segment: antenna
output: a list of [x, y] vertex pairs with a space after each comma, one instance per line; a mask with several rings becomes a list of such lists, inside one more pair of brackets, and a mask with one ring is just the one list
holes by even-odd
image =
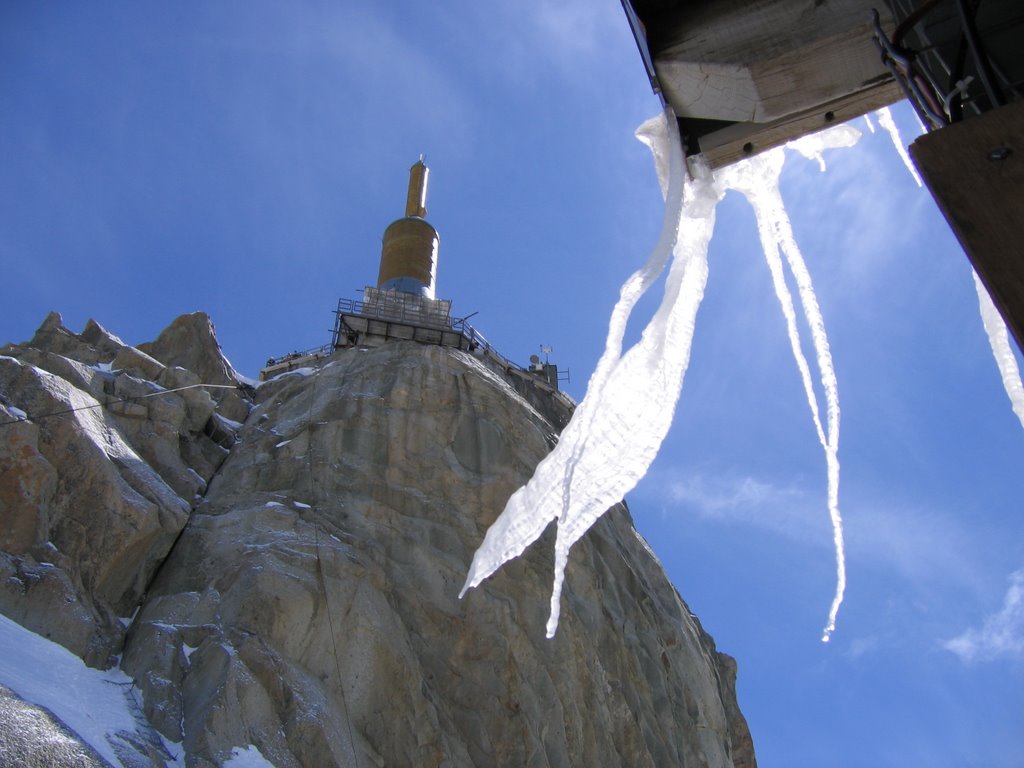
[[410, 176], [405, 213], [406, 217], [415, 216], [421, 218], [426, 216], [426, 207], [427, 189], [429, 170], [425, 164], [423, 153], [419, 159], [410, 169]]

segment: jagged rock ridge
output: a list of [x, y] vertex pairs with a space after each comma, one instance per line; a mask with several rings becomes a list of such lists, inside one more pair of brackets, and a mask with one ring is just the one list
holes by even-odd
[[[30, 343], [0, 348], [0, 422], [27, 412], [30, 420], [5, 428], [0, 443], [0, 565], [4, 570], [0, 610], [100, 667], [122, 651], [121, 667], [136, 679], [149, 722], [170, 740], [183, 743], [191, 766], [219, 765], [235, 746], [253, 744], [278, 767], [332, 765], [508, 765], [754, 766], [750, 737], [735, 700], [735, 664], [714, 649], [619, 505], [578, 544], [570, 561], [560, 632], [551, 642], [543, 638], [553, 555], [549, 536], [460, 602], [456, 595], [483, 532], [557, 439], [554, 427], [501, 376], [465, 353], [409, 343], [338, 352], [317, 372], [287, 374], [248, 392], [219, 350], [209, 318], [199, 313], [178, 318], [154, 343], [130, 347], [91, 321], [81, 335], [70, 333], [52, 313]], [[188, 389], [45, 419], [36, 414], [200, 384], [218, 384], [232, 389]]]

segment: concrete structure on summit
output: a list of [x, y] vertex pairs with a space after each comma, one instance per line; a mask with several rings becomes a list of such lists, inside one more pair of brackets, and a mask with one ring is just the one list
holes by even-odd
[[339, 299], [332, 348], [378, 346], [391, 340], [408, 340], [457, 348], [472, 352], [489, 346], [480, 334], [462, 319], [452, 319], [451, 300], [435, 298], [439, 243], [437, 230], [425, 220], [429, 170], [422, 157], [410, 169], [405, 216], [392, 222], [384, 232], [376, 287], [364, 287], [362, 300]]
[[260, 373], [261, 381], [301, 367], [317, 366], [337, 349], [353, 347], [375, 347], [392, 340], [408, 340], [472, 351], [489, 347], [484, 339], [462, 319], [451, 318], [451, 300], [435, 298], [439, 242], [438, 232], [425, 220], [429, 170], [422, 157], [411, 166], [404, 216], [392, 222], [384, 231], [376, 286], [365, 286], [362, 300], [339, 298], [331, 343], [319, 347], [270, 359]]
[[261, 381], [301, 368], [318, 367], [338, 349], [378, 347], [393, 341], [407, 341], [454, 348], [472, 354], [493, 371], [501, 375], [531, 402], [546, 404], [546, 416], [560, 429], [567, 421], [576, 404], [559, 390], [559, 383], [568, 379], [568, 374], [546, 358], [551, 348], [543, 347], [544, 361], [534, 354], [527, 367], [520, 366], [499, 353], [465, 317], [453, 318], [451, 312], [452, 300], [436, 298], [435, 292], [440, 238], [435, 228], [425, 220], [429, 170], [422, 156], [410, 169], [404, 217], [393, 221], [384, 231], [376, 286], [365, 286], [360, 300], [339, 298], [331, 343], [319, 347], [270, 359], [260, 373]]

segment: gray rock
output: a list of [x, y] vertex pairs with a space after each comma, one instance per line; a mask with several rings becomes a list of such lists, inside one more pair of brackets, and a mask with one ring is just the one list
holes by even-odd
[[[0, 423], [30, 417], [0, 428], [0, 611], [101, 667], [122, 650], [122, 666], [136, 680], [148, 721], [170, 740], [183, 742], [190, 766], [220, 766], [235, 748], [253, 744], [277, 767], [330, 765], [527, 766], [723, 766], [754, 768], [753, 747], [735, 698], [735, 662], [716, 650], [618, 504], [571, 552], [558, 636], [544, 639], [553, 564], [552, 531], [461, 601], [457, 597], [474, 550], [508, 498], [555, 443], [572, 403], [459, 351], [402, 342], [336, 353], [317, 374], [284, 374], [260, 386], [253, 406], [240, 390], [206, 390], [195, 384], [239, 382], [202, 313], [179, 317], [154, 343], [132, 348], [92, 321], [76, 335], [52, 312], [29, 343], [0, 348]], [[165, 760], [151, 731], [120, 735], [126, 765]]]
[[[129, 346], [91, 319], [80, 335], [65, 329], [57, 312], [50, 314], [28, 344], [4, 346], [0, 360], [0, 422], [8, 422], [0, 433], [0, 610], [29, 628], [64, 645], [92, 665], [105, 666], [120, 649], [125, 631], [120, 617], [130, 616], [140, 603], [148, 583], [185, 524], [194, 502], [199, 499], [228, 451], [205, 434], [218, 426], [215, 401], [202, 388], [169, 394], [147, 376], [171, 383], [200, 381], [197, 375], [179, 368], [171, 369]], [[17, 421], [21, 413], [27, 413], [29, 421]]]
[[550, 535], [461, 601], [456, 598], [473, 551], [513, 490], [526, 480], [555, 439], [552, 427], [502, 379], [468, 355], [437, 347], [395, 342], [375, 350], [338, 352], [318, 375], [284, 375], [261, 386], [256, 409], [156, 580], [127, 641], [123, 666], [139, 683], [150, 719], [172, 740], [183, 740], [192, 765], [217, 765], [238, 745], [254, 744], [276, 765], [508, 765], [753, 766], [749, 733], [735, 703], [735, 662], [721, 655], [686, 608], [620, 504], [579, 543], [571, 556], [559, 633], [550, 641], [543, 638], [551, 580], [553, 540]]
[[90, 318], [81, 334], [75, 334], [64, 327], [61, 315], [56, 312], [50, 312], [31, 340], [26, 346], [71, 358], [87, 365], [110, 362], [121, 348], [127, 345]]
[[167, 366], [177, 366], [191, 371], [205, 383], [237, 385], [239, 380], [237, 374], [224, 355], [216, 338], [214, 326], [208, 315], [202, 311], [180, 316], [161, 332], [155, 341], [138, 345], [138, 349]]
[[[197, 376], [202, 383], [237, 387], [241, 379], [223, 353], [217, 340], [214, 326], [208, 315], [202, 311], [179, 316], [162, 332], [155, 341], [138, 345], [139, 350], [168, 366], [186, 369]], [[212, 389], [208, 392], [218, 404], [218, 411], [229, 420], [243, 422], [248, 414], [248, 402], [234, 390]]]

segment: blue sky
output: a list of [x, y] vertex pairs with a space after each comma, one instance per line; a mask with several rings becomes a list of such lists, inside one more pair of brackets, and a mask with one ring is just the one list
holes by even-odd
[[[424, 152], [432, 171], [428, 217], [441, 233], [438, 289], [506, 355], [523, 363], [544, 344], [572, 378], [566, 389], [579, 399], [600, 352], [619, 285], [646, 257], [660, 227], [661, 201], [648, 153], [631, 132], [658, 110], [618, 1], [453, 3], [5, 3], [0, 6], [0, 260], [6, 292], [0, 310], [0, 341], [26, 341], [51, 308], [77, 331], [90, 316], [132, 344], [151, 339], [179, 313], [206, 310], [235, 366], [253, 376], [267, 357], [328, 342], [336, 301], [375, 281], [382, 229], [402, 213], [408, 167]], [[842, 406], [840, 504], [846, 523], [849, 587], [832, 644], [818, 642], [835, 582], [825, 494], [825, 468], [748, 204], [734, 192], [720, 204], [705, 301], [698, 315], [692, 360], [672, 430], [648, 476], [628, 498], [636, 523], [705, 627], [740, 664], [739, 694], [762, 766], [1019, 766], [1024, 746], [1024, 520], [1024, 432], [1010, 409], [982, 329], [968, 263], [928, 194], [915, 186], [884, 133], [866, 133], [854, 150], [829, 152], [827, 173], [796, 154], [787, 160], [782, 190], [827, 323]], [[904, 104], [893, 111], [907, 137], [917, 129]], [[656, 306], [658, 286], [639, 311]]]

